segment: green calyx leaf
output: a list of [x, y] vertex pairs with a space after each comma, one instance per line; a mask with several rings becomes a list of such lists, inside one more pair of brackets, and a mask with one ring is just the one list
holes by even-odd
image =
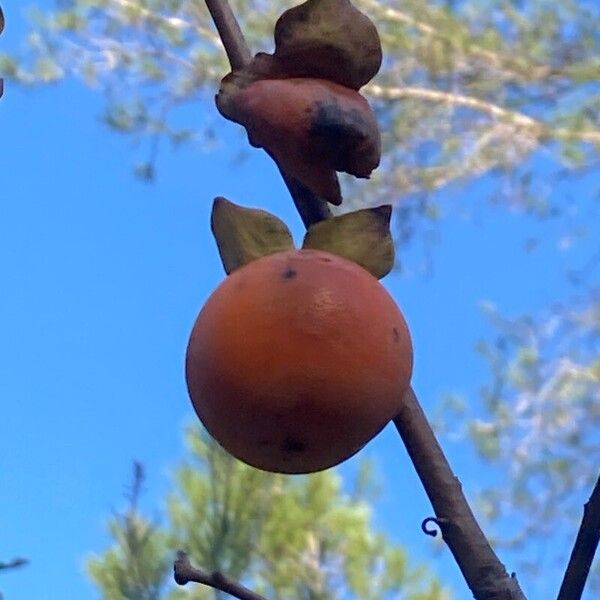
[[368, 17], [352, 5], [349, 0], [308, 0], [301, 5], [291, 8], [281, 15], [275, 26], [275, 57], [289, 73], [295, 76], [307, 76], [327, 79], [357, 90], [373, 78], [380, 68], [382, 60], [382, 51], [379, 35], [374, 25]]
[[214, 200], [211, 218], [211, 229], [216, 240], [220, 256], [225, 270], [227, 274], [258, 258], [277, 252], [294, 248], [291, 232], [282, 220], [266, 211], [259, 209], [244, 208], [221, 197]]
[[323, 250], [343, 257], [356, 262], [380, 280], [393, 269], [395, 255], [393, 241], [390, 231], [391, 205], [384, 205], [376, 208], [363, 209], [322, 221], [310, 226], [304, 238], [303, 248]]

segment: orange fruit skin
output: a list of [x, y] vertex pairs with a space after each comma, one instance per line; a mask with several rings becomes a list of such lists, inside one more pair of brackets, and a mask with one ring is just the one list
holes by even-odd
[[197, 415], [214, 438], [232, 455], [253, 466], [264, 470], [285, 473], [305, 473], [319, 471], [338, 464], [356, 453], [397, 414], [403, 394], [409, 385], [412, 369], [412, 344], [405, 319], [392, 298], [378, 280], [356, 263], [320, 250], [286, 250], [260, 258], [231, 273], [212, 294], [198, 315], [188, 345], [186, 360], [186, 377], [189, 393]]

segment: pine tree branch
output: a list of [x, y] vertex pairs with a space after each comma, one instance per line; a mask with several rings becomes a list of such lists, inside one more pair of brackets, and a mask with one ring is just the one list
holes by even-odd
[[218, 571], [209, 572], [196, 568], [192, 566], [186, 553], [179, 550], [174, 566], [174, 578], [177, 584], [181, 585], [185, 585], [190, 582], [202, 584], [224, 592], [240, 600], [266, 600], [264, 597], [252, 591]]
[[[477, 522], [463, 493], [460, 481], [453, 472], [433, 432], [413, 390], [411, 388], [404, 397], [402, 407], [394, 422], [434, 509], [436, 516], [433, 520], [439, 527], [443, 536], [476, 600], [526, 600], [514, 575], [509, 575], [503, 565], [494, 552]], [[435, 534], [423, 528], [428, 533]]]
[[[242, 68], [251, 61], [251, 53], [247, 45], [242, 32], [229, 5], [227, 0], [206, 0], [206, 4], [212, 17], [220, 36], [231, 66], [232, 70]], [[331, 214], [326, 201], [318, 197], [296, 180], [283, 171], [278, 164], [281, 174], [305, 226], [307, 226], [331, 216]]]
[[600, 475], [589, 498], [584, 507], [583, 517], [559, 593], [558, 600], [579, 600], [582, 596], [595, 553], [600, 542]]

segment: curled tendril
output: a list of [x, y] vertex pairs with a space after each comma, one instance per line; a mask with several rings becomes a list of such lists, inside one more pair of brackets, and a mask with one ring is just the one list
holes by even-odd
[[434, 523], [437, 527], [441, 529], [441, 520], [435, 517], [429, 517], [424, 519], [421, 525], [421, 528], [424, 533], [432, 537], [436, 537], [439, 530], [427, 526], [431, 523]]

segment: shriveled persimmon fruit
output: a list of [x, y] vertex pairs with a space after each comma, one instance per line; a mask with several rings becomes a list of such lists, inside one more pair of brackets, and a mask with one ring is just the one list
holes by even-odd
[[255, 260], [232, 272], [211, 295], [196, 320], [188, 346], [186, 362], [187, 385], [196, 412], [208, 430], [225, 449], [246, 463], [265, 470], [287, 473], [308, 473], [328, 468], [350, 457], [375, 436], [398, 411], [403, 393], [409, 384], [412, 368], [412, 345], [407, 325], [397, 305], [377, 279], [356, 263], [324, 251], [291, 249], [274, 253]]
[[220, 92], [216, 99], [222, 113], [246, 127], [250, 144], [266, 149], [284, 170], [325, 200], [337, 205], [342, 202], [336, 171], [348, 173], [366, 179], [380, 163], [381, 145], [380, 134], [375, 116], [367, 100], [356, 91], [328, 80], [297, 77], [286, 79], [266, 79], [255, 81], [235, 91]]

